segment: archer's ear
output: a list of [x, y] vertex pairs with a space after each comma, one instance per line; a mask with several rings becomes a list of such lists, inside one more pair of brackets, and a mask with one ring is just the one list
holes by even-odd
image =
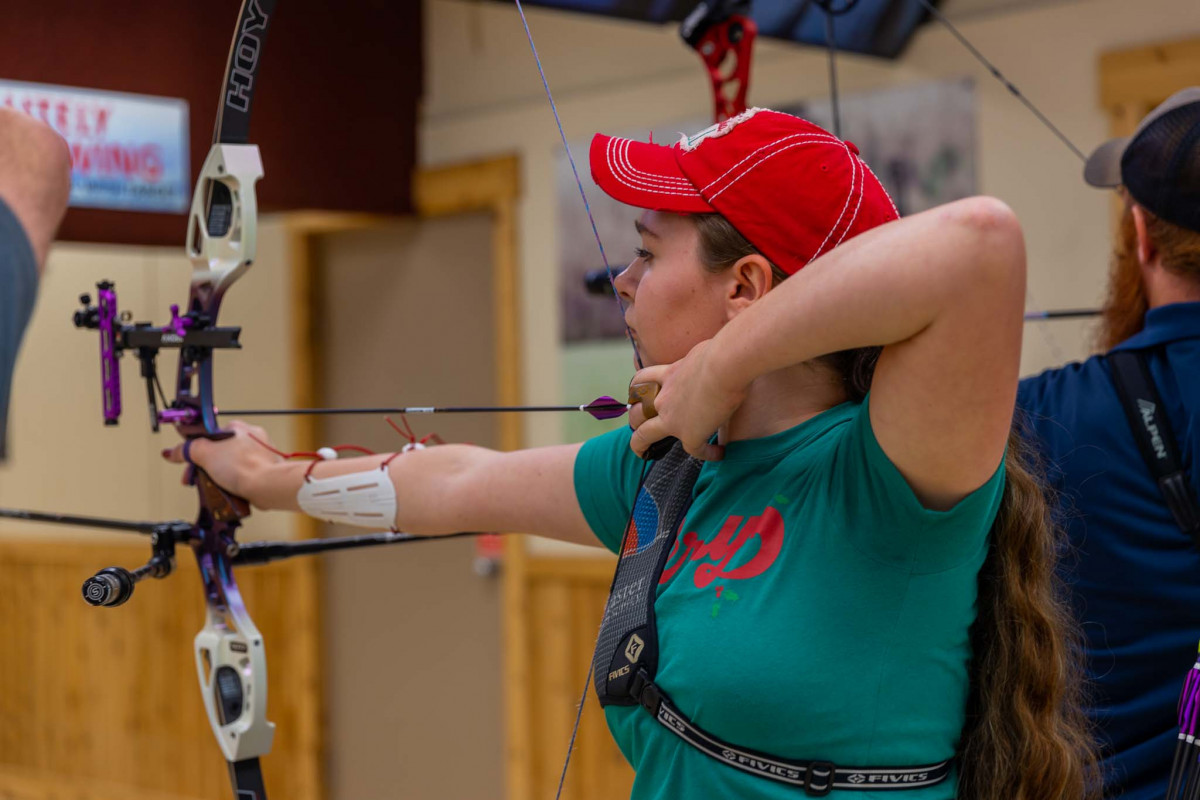
[[1130, 205], [1137, 236], [1137, 256], [1142, 267], [1147, 267], [1155, 261], [1157, 256], [1157, 248], [1149, 236], [1145, 210], [1135, 203]]
[[729, 295], [731, 316], [743, 310], [748, 305], [761, 299], [773, 288], [774, 282], [772, 268], [768, 260], [757, 253], [740, 258], [728, 271], [731, 282]]

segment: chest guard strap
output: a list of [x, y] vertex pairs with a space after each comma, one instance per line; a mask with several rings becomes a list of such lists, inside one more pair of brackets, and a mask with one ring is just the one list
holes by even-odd
[[1200, 546], [1200, 506], [1180, 453], [1179, 446], [1143, 351], [1118, 351], [1108, 355], [1113, 381], [1140, 452], [1163, 497], [1178, 527]]
[[879, 791], [917, 789], [943, 783], [951, 773], [952, 760], [910, 767], [861, 767], [838, 765], [828, 761], [787, 759], [730, 744], [699, 727], [681, 712], [654, 681], [660, 657], [654, 607], [659, 582], [667, 559], [693, 499], [693, 490], [703, 464], [677, 444], [661, 459], [654, 462], [643, 479], [625, 534], [593, 657], [593, 683], [601, 705], [643, 706], [659, 724], [699, 751], [731, 767], [803, 790], [808, 796], [824, 796], [834, 789]]
[[641, 669], [653, 678], [658, 665], [658, 645], [654, 606], [657, 586], [671, 548], [692, 501], [692, 492], [703, 462], [688, 455], [681, 445], [677, 443], [663, 458], [652, 463], [639, 488], [633, 512], [623, 538], [617, 566], [593, 656], [593, 683], [601, 705], [635, 705], [639, 702], [630, 692], [634, 676]]

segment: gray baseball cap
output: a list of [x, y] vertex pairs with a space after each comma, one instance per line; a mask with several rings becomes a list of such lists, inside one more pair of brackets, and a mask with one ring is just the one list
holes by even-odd
[[1130, 143], [1138, 139], [1143, 132], [1161, 118], [1177, 108], [1194, 103], [1200, 104], [1200, 87], [1190, 87], [1176, 93], [1156, 108], [1143, 119], [1132, 136], [1114, 139], [1106, 142], [1096, 149], [1087, 160], [1084, 171], [1084, 177], [1087, 183], [1098, 188], [1114, 188], [1122, 184], [1122, 160]]

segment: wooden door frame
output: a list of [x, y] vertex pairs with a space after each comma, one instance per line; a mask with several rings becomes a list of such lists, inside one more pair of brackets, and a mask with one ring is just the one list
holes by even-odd
[[[496, 401], [503, 406], [521, 403], [521, 354], [519, 344], [517, 205], [520, 195], [519, 160], [515, 155], [417, 170], [414, 180], [414, 201], [418, 218], [429, 219], [482, 212], [491, 216], [491, 247]], [[505, 769], [506, 796], [516, 800], [529, 797], [531, 724], [529, 700], [524, 676], [528, 676], [526, 559], [524, 537], [508, 536], [503, 543], [502, 636]], [[318, 329], [312, 324], [319, 308], [320, 264], [316, 249], [323, 235], [381, 227], [394, 223], [396, 218], [362, 214], [296, 212], [285, 219], [288, 248], [293, 265], [293, 337], [297, 352], [309, 355], [298, 360], [294, 388], [295, 407], [311, 407], [317, 404], [324, 352]], [[516, 450], [523, 445], [524, 430], [521, 414], [498, 415], [498, 437], [501, 450]], [[302, 417], [296, 430], [298, 449], [311, 451], [319, 445], [319, 419]], [[306, 518], [303, 536], [318, 536], [318, 522]]]

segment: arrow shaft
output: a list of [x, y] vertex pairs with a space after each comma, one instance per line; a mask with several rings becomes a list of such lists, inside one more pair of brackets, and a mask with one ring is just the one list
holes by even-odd
[[607, 411], [624, 413], [628, 408], [627, 404], [615, 403], [586, 405], [514, 406], [466, 406], [444, 407], [364, 407], [342, 408], [280, 409], [221, 410], [217, 412], [221, 416], [236, 416], [240, 417], [263, 416], [375, 415], [396, 414], [441, 414], [510, 413], [575, 412]]
[[1059, 319], [1087, 318], [1101, 315], [1102, 311], [1095, 309], [1066, 309], [1064, 310], [1039, 311], [1027, 312], [1023, 318], [1027, 321], [1035, 321]]

